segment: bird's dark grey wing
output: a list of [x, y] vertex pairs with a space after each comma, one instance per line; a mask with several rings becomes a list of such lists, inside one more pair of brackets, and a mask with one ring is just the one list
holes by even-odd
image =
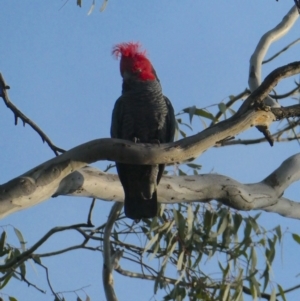
[[[176, 125], [176, 121], [173, 107], [169, 99], [165, 96], [164, 95], [164, 99], [166, 103], [168, 112], [166, 116], [166, 125], [165, 138], [162, 142], [166, 143], [175, 141], [174, 140], [175, 131]], [[159, 170], [157, 178], [157, 183], [158, 185], [163, 174], [165, 166], [164, 164], [160, 164], [159, 166]]]
[[111, 128], [110, 132], [112, 138], [121, 138], [121, 129], [122, 117], [123, 106], [122, 97], [119, 97], [116, 102], [112, 113]]
[[164, 95], [164, 99], [167, 105], [168, 111], [168, 113], [166, 117], [166, 142], [173, 142], [175, 133], [176, 123], [175, 115], [173, 107], [169, 99], [165, 96]]

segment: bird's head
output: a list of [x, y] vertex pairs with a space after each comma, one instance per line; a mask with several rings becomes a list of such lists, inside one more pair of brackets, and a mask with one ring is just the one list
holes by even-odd
[[112, 54], [117, 58], [121, 57], [120, 64], [120, 69], [121, 75], [124, 80], [131, 78], [134, 78], [143, 81], [155, 80], [157, 79], [155, 71], [150, 61], [146, 56], [146, 51], [141, 50], [141, 45], [138, 43], [131, 42], [127, 43], [120, 43], [113, 47]]

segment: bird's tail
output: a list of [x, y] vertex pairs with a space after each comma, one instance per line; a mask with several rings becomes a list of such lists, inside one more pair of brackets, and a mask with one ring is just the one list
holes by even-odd
[[152, 218], [156, 216], [157, 214], [157, 206], [158, 208], [157, 201], [157, 193], [156, 190], [153, 194], [151, 199], [144, 199], [140, 197], [142, 196], [136, 196], [129, 198], [125, 196], [125, 215], [129, 218], [136, 220], [140, 220], [142, 218]]

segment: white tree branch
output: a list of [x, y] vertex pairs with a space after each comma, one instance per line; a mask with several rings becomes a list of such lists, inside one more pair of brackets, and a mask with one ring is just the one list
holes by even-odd
[[236, 118], [231, 118], [205, 130], [198, 134], [173, 143], [157, 145], [134, 144], [133, 142], [117, 139], [98, 139], [78, 146], [40, 165], [20, 176], [0, 186], [0, 218], [12, 213], [29, 207], [37, 204], [49, 198], [57, 193], [62, 185], [67, 186], [61, 181], [69, 174], [91, 163], [101, 160], [108, 160], [126, 163], [145, 164], [150, 164], [165, 163], [169, 164], [195, 158], [207, 149], [213, 146], [221, 140], [244, 131], [250, 127], [272, 122], [276, 117], [270, 112], [251, 110]]
[[[293, 26], [299, 16], [298, 8], [294, 5], [278, 25], [263, 35], [250, 59], [249, 77], [248, 82], [250, 91], [252, 92], [260, 86], [261, 82], [261, 73], [262, 63], [268, 50], [272, 43], [276, 41], [285, 35]], [[266, 104], [273, 107], [279, 107], [278, 103], [268, 95], [265, 101]]]
[[[260, 87], [251, 94], [235, 115], [228, 119], [212, 126], [195, 135], [173, 143], [158, 145], [150, 144], [146, 145], [118, 139], [98, 139], [78, 146], [42, 164], [20, 176], [0, 186], [0, 218], [39, 203], [51, 197], [59, 194], [72, 184], [73, 179], [63, 180], [68, 175], [88, 164], [101, 160], [110, 160], [124, 163], [145, 164], [156, 164], [161, 163], [170, 164], [196, 158], [203, 152], [226, 138], [237, 135], [253, 126], [267, 126], [276, 119], [275, 115], [270, 111], [256, 110], [255, 105], [259, 105], [277, 82], [281, 79], [300, 72], [300, 62], [295, 62], [277, 69], [268, 75]], [[206, 188], [211, 194], [204, 194], [192, 199], [198, 201], [210, 199], [225, 200], [231, 206], [242, 210], [259, 209], [258, 203], [263, 207], [276, 204], [275, 197], [279, 195], [272, 188], [266, 195], [265, 191], [266, 187], [246, 196], [247, 191], [235, 182], [228, 186], [228, 179], [224, 176], [224, 183], [220, 178], [219, 187], [213, 179], [213, 188]], [[188, 190], [179, 200], [178, 193], [173, 199], [168, 195], [165, 200], [187, 201]], [[120, 200], [115, 193], [109, 198], [113, 200]], [[261, 192], [262, 196], [252, 198]], [[173, 187], [173, 181], [167, 187]], [[241, 202], [240, 197], [244, 198], [245, 202]], [[272, 202], [267, 200], [272, 198]]]
[[[190, 176], [164, 176], [158, 188], [158, 198], [159, 202], [168, 204], [172, 203], [189, 202], [207, 202], [211, 200], [217, 200], [222, 203], [238, 210], [256, 210], [260, 209], [270, 212], [274, 212], [290, 218], [300, 219], [300, 204], [289, 200], [282, 196], [285, 190], [293, 183], [300, 180], [300, 153], [290, 157], [286, 160], [274, 171], [262, 181], [252, 184], [243, 184], [226, 176], [215, 174], [206, 174]], [[64, 195], [95, 197], [102, 200], [123, 202], [123, 190], [117, 175], [109, 174], [92, 167], [85, 167], [65, 178], [57, 194]]]
[[103, 251], [103, 265], [102, 276], [104, 289], [107, 301], [116, 301], [118, 300], [115, 294], [114, 288], [113, 273], [114, 266], [112, 260], [110, 242], [110, 237], [112, 229], [114, 223], [118, 217], [123, 206], [123, 203], [115, 203], [111, 210], [104, 232]]
[[[241, 210], [250, 210], [261, 209], [269, 212], [272, 211], [287, 217], [300, 219], [300, 204], [286, 199], [282, 195], [291, 184], [300, 179], [300, 154], [296, 154], [284, 161], [278, 168], [262, 181], [254, 184], [243, 184], [226, 176], [214, 174], [206, 174], [195, 176], [164, 176], [158, 188], [158, 201], [164, 203], [195, 202], [207, 202], [211, 200], [217, 200], [228, 206]], [[62, 195], [66, 195], [92, 197], [108, 201], [114, 201], [123, 202], [124, 197], [123, 190], [117, 175], [106, 173], [92, 167], [84, 167], [71, 173], [57, 184], [55, 196]], [[43, 194], [36, 192], [40, 199], [44, 198]], [[17, 209], [21, 210], [21, 204]], [[27, 197], [23, 195], [23, 200]], [[3, 211], [3, 215], [8, 214]]]

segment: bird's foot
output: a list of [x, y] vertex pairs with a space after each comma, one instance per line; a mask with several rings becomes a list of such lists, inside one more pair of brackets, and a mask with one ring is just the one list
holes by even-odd
[[139, 143], [140, 141], [140, 139], [136, 137], [134, 137], [133, 140], [134, 143]]
[[160, 141], [157, 139], [152, 139], [150, 143], [154, 144], [158, 144], [156, 145], [160, 146]]

